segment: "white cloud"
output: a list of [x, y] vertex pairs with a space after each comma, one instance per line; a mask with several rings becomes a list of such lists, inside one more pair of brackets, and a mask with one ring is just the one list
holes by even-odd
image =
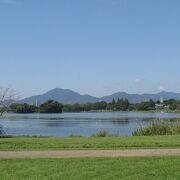
[[158, 90], [161, 91], [165, 91], [166, 89], [167, 88], [163, 85], [159, 85]]
[[142, 79], [136, 78], [134, 81], [135, 84], [139, 84], [142, 83]]

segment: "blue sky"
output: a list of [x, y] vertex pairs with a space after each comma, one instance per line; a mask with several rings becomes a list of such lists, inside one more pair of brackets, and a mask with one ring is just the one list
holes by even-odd
[[0, 85], [4, 87], [9, 86], [21, 93], [21, 97], [42, 93], [56, 87], [72, 89], [83, 94], [87, 93], [92, 95], [99, 96], [107, 95], [119, 91], [125, 91], [129, 93], [153, 93], [163, 90], [180, 92], [180, 4], [180, 0], [0, 0]]

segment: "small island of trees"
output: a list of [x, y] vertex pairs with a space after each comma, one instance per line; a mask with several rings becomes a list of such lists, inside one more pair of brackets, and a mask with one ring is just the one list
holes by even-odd
[[38, 109], [39, 112], [42, 113], [62, 113], [63, 105], [60, 103], [56, 101], [50, 100], [40, 105], [40, 107]]

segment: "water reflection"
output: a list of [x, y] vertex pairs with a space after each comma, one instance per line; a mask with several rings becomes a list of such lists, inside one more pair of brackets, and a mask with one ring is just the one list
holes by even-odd
[[128, 113], [122, 112], [124, 113], [118, 112], [120, 113], [114, 112], [116, 113], [75, 113], [53, 114], [30, 114], [26, 115], [12, 114], [8, 114], [4, 117], [0, 119], [0, 124], [2, 124], [8, 134], [15, 135], [34, 135], [39, 136], [37, 135], [46, 136], [68, 136], [72, 134], [77, 134], [85, 136], [90, 136], [97, 133], [98, 131], [105, 130], [111, 134], [124, 135], [131, 135], [141, 124], [146, 125], [151, 122], [156, 120], [157, 121], [161, 121], [163, 120], [169, 122], [180, 121], [180, 114], [172, 113]]

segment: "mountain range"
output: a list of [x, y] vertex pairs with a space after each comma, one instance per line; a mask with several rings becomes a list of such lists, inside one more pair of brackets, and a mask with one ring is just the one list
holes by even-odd
[[154, 100], [155, 101], [160, 100], [160, 98], [166, 99], [175, 99], [180, 100], [180, 93], [169, 92], [163, 91], [159, 93], [153, 94], [130, 94], [123, 92], [118, 92], [108, 96], [100, 97], [100, 98], [88, 95], [82, 95], [76, 92], [69, 89], [65, 89], [55, 88], [41, 95], [32, 96], [21, 100], [18, 102], [23, 103], [24, 103], [36, 105], [39, 105], [43, 103], [48, 100], [53, 100], [58, 101], [64, 104], [84, 103], [90, 102], [88, 103], [90, 103], [102, 101], [111, 102], [113, 99], [114, 98], [115, 100], [125, 98], [129, 100], [129, 102], [134, 103], [138, 103], [143, 101], [147, 101], [150, 99]]

